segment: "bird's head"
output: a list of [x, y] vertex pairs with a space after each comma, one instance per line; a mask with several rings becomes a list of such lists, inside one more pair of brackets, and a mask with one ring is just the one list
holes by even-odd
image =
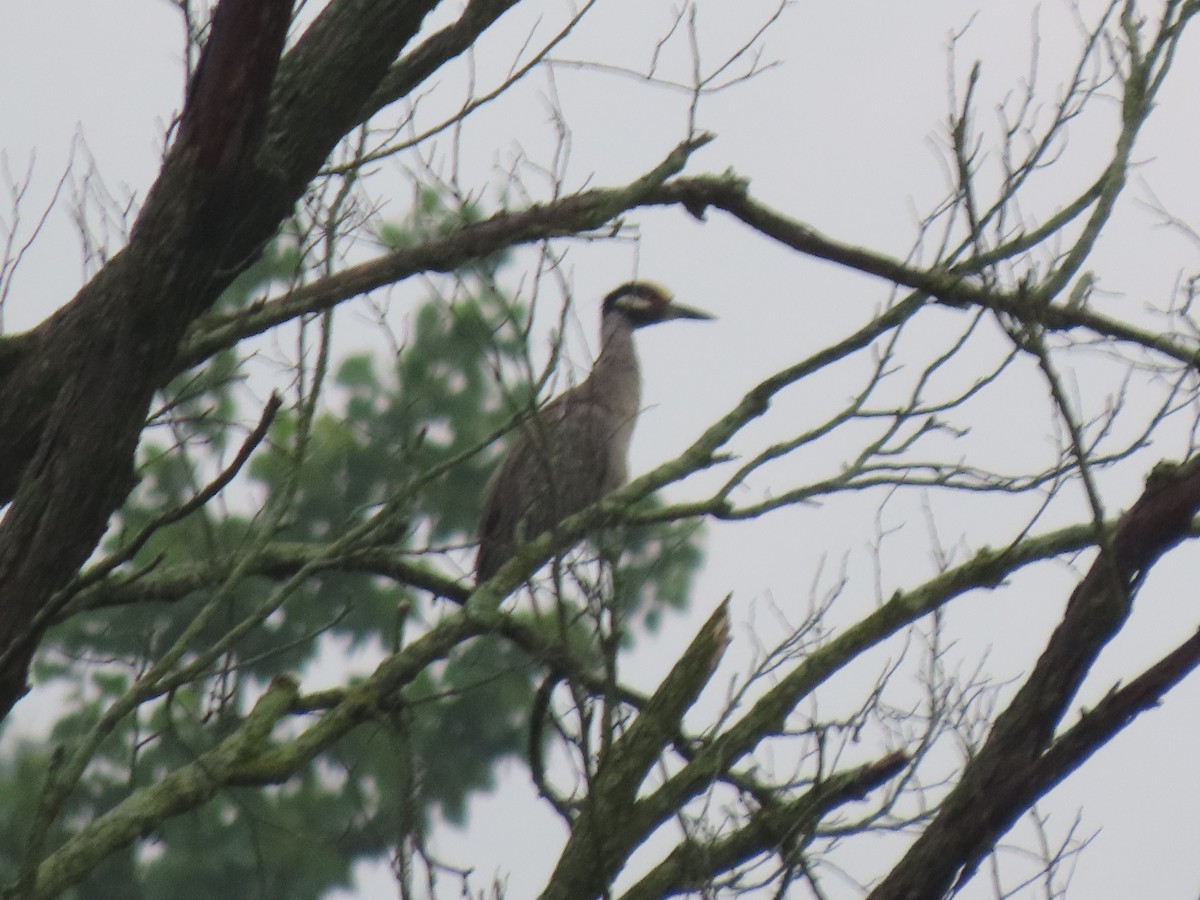
[[636, 328], [676, 319], [712, 320], [713, 316], [702, 311], [675, 303], [671, 294], [666, 288], [651, 282], [639, 281], [624, 284], [612, 291], [604, 300], [603, 316], [621, 315]]

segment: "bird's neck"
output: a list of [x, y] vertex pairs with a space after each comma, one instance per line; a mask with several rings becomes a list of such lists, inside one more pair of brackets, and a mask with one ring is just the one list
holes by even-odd
[[634, 327], [621, 315], [607, 315], [602, 321], [601, 352], [593, 366], [589, 381], [595, 389], [596, 396], [616, 411], [622, 412], [631, 417], [636, 416], [641, 404], [641, 388], [640, 369], [634, 341]]

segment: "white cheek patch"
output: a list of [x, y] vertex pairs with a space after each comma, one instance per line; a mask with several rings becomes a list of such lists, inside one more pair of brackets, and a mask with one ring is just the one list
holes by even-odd
[[648, 313], [652, 312], [656, 309], [657, 305], [651, 301], [635, 297], [623, 297], [618, 302], [618, 306], [623, 309], [632, 313]]

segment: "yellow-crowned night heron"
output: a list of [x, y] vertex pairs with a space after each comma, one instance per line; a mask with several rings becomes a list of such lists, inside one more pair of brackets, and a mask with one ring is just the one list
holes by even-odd
[[492, 476], [487, 486], [479, 529], [479, 549], [476, 561], [476, 582], [486, 581], [509, 559], [522, 541], [533, 539], [625, 483], [627, 476], [627, 455], [641, 400], [640, 370], [633, 338], [635, 329], [673, 319], [712, 319], [709, 314], [673, 303], [669, 291], [649, 282], [630, 282], [615, 289], [604, 300], [601, 324], [601, 351], [587, 379], [561, 395], [519, 426], [515, 442]]

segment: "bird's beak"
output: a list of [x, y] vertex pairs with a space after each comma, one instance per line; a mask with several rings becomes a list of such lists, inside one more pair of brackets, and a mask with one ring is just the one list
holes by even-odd
[[717, 317], [700, 310], [673, 302], [665, 307], [663, 320], [680, 319], [709, 320], [713, 320]]

